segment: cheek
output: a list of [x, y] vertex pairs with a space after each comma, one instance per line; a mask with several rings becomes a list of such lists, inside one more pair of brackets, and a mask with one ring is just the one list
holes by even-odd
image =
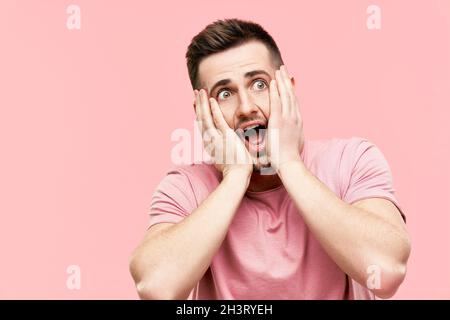
[[221, 109], [223, 116], [229, 127], [233, 129], [234, 125], [233, 119], [234, 115], [234, 111], [229, 108], [221, 108]]

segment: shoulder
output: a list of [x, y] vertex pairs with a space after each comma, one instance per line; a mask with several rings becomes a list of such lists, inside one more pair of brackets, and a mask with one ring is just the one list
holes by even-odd
[[334, 181], [335, 183], [349, 180], [351, 176], [358, 172], [369, 171], [389, 171], [389, 166], [383, 154], [373, 142], [366, 138], [357, 136], [316, 140], [310, 140], [305, 146], [304, 162], [311, 172], [327, 181]]
[[[366, 138], [356, 136], [351, 137], [316, 140], [311, 141], [306, 145], [307, 151], [305, 155], [305, 163], [312, 173], [331, 188], [342, 199], [349, 201], [355, 197], [359, 197], [370, 194], [364, 189], [371, 189], [371, 195], [376, 194], [386, 194], [385, 190], [389, 190], [392, 183], [392, 179], [389, 166], [383, 154], [373, 142]], [[384, 190], [379, 191], [381, 185]]]
[[195, 163], [180, 165], [175, 165], [169, 168], [167, 172], [168, 175], [173, 174], [178, 174], [183, 175], [189, 179], [195, 182], [206, 181], [208, 182], [220, 179], [220, 172], [217, 171], [214, 166], [203, 162], [201, 163]]
[[174, 165], [167, 170], [165, 178], [162, 180], [169, 180], [173, 183], [178, 184], [178, 187], [191, 189], [195, 194], [201, 198], [206, 194], [208, 194], [217, 187], [220, 182], [221, 174], [213, 165], [202, 162], [203, 163], [195, 163], [180, 165]]
[[342, 160], [354, 157], [361, 153], [366, 149], [375, 146], [371, 141], [366, 138], [357, 136], [353, 136], [351, 137], [346, 137], [342, 138], [340, 137], [325, 139], [308, 140], [305, 145], [305, 156], [310, 162], [324, 161], [336, 163]]

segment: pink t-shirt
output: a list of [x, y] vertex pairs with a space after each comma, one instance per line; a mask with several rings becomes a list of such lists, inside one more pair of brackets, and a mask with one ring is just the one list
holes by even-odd
[[[243, 198], [222, 245], [214, 257], [210, 266], [191, 294], [192, 299], [373, 299], [374, 295], [370, 291], [347, 276], [326, 253], [307, 226], [284, 187], [281, 186], [264, 192], [247, 192]], [[314, 140], [306, 141], [301, 156], [307, 168], [342, 200], [350, 204], [361, 199], [375, 197], [388, 199], [394, 203], [403, 214], [395, 197], [392, 178], [389, 166], [382, 153], [374, 144], [363, 138], [355, 137], [346, 139]], [[158, 186], [153, 195], [150, 212], [150, 226], [164, 222], [178, 223], [197, 208], [220, 183], [221, 174], [211, 165], [202, 163], [178, 166], [170, 170]]]

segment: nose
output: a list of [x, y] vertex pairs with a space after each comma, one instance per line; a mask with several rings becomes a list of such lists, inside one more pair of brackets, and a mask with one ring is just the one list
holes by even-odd
[[251, 96], [246, 92], [241, 92], [239, 95], [239, 103], [238, 107], [236, 111], [236, 115], [238, 118], [247, 117], [251, 116], [258, 113], [259, 108], [257, 106], [254, 102]]

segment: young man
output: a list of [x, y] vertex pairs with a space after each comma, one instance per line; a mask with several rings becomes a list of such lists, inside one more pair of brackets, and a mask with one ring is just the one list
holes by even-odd
[[[410, 244], [400, 207], [395, 197], [390, 169], [383, 155], [373, 143], [361, 138], [306, 141], [303, 134], [302, 121], [295, 92], [295, 80], [288, 73], [274, 40], [259, 24], [228, 18], [209, 25], [193, 39], [186, 54], [189, 73], [195, 96], [195, 111], [203, 133], [207, 132], [216, 142], [210, 153], [215, 160], [233, 149], [242, 161], [216, 161], [215, 165], [206, 163], [178, 166], [169, 171], [154, 193], [150, 213], [150, 226], [142, 242], [133, 253], [129, 267], [140, 297], [146, 299], [311, 299], [373, 299], [375, 295], [384, 298], [391, 297], [404, 279]], [[248, 135], [249, 130], [265, 129]], [[264, 169], [273, 168], [269, 174]]]

